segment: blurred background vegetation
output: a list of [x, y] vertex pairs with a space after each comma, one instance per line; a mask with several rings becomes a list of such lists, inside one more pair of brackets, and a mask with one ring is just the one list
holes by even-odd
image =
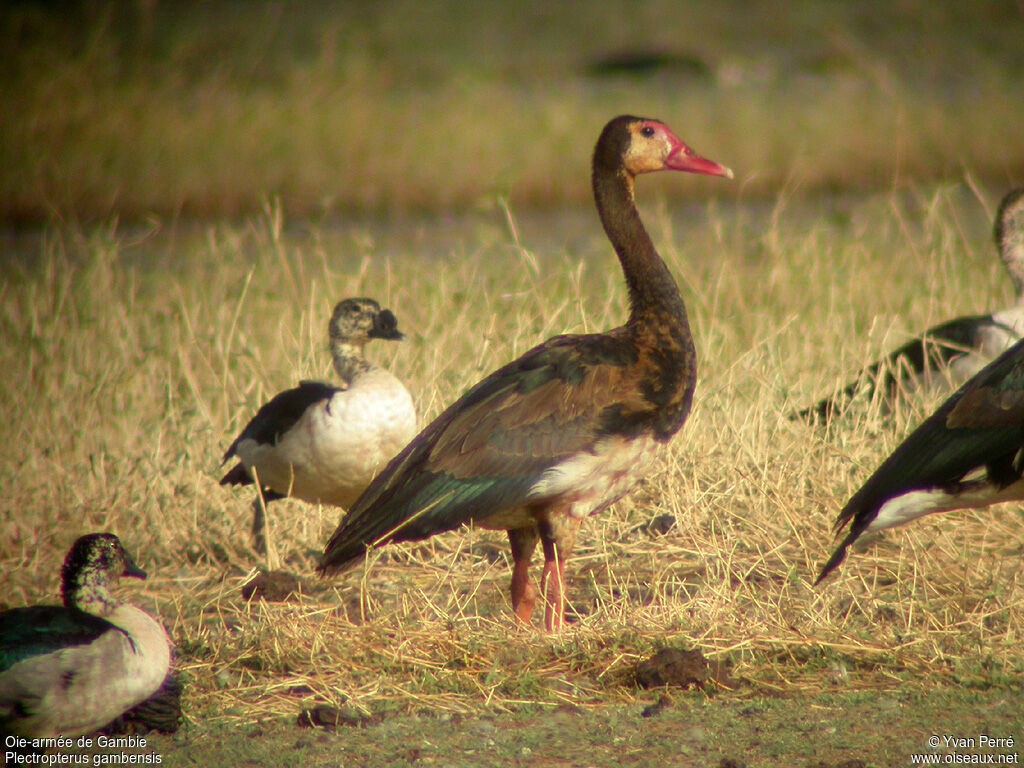
[[[888, 189], [902, 180], [924, 183], [970, 176], [999, 191], [1024, 176], [1024, 4], [1010, 0], [903, 0], [883, 4], [762, 0], [646, 0], [491, 2], [372, 0], [362, 2], [81, 0], [74, 2], [7, 2], [0, 8], [0, 221], [8, 226], [46, 221], [245, 216], [276, 200], [288, 217], [321, 218], [339, 214], [457, 210], [504, 198], [517, 209], [588, 202], [587, 167], [592, 139], [609, 116], [625, 111], [663, 118], [698, 151], [735, 168], [739, 187], [699, 188], [699, 193], [773, 198], [779, 193]], [[676, 182], [658, 187], [667, 195], [696, 195], [698, 186]]]

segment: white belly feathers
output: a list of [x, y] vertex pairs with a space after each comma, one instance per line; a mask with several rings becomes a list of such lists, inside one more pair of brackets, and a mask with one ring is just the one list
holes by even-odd
[[290, 489], [288, 495], [310, 502], [348, 507], [353, 503], [381, 466], [403, 448], [416, 432], [415, 410], [410, 395], [397, 379], [382, 369], [374, 369], [359, 377], [351, 387], [309, 408], [295, 425], [273, 446], [246, 440], [237, 445], [237, 455], [250, 470], [254, 467], [262, 483], [276, 489]]
[[580, 518], [590, 515], [612, 504], [630, 490], [651, 465], [658, 443], [648, 435], [631, 440], [611, 436], [598, 442], [593, 452], [580, 452], [549, 468], [530, 490], [529, 499], [538, 501], [567, 494], [571, 515]]

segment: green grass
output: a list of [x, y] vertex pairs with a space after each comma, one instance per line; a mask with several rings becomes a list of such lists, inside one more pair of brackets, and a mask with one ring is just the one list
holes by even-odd
[[[470, 207], [502, 196], [518, 207], [587, 202], [585, 177], [591, 139], [611, 114], [629, 112], [660, 116], [698, 150], [735, 168], [743, 195], [773, 200], [781, 187], [790, 195], [960, 178], [966, 173], [998, 187], [1024, 175], [1019, 135], [1024, 99], [1024, 15], [1004, 2], [893, 4], [881, 8], [833, 3], [624, 3], [422, 3], [404, 0], [386, 3], [190, 3], [18, 4], [0, 13], [0, 216], [10, 222], [86, 219], [253, 215], [269, 199], [279, 199], [289, 217], [327, 217], [346, 212], [432, 211]], [[637, 49], [673, 54], [698, 63], [697, 70], [671, 69], [645, 77], [593, 77], [587, 65], [608, 53]], [[696, 185], [662, 184], [665, 194], [696, 196]]]

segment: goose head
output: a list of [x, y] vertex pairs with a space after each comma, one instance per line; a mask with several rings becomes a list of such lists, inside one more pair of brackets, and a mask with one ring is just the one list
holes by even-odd
[[331, 352], [336, 373], [347, 384], [352, 384], [356, 376], [370, 368], [363, 356], [363, 348], [371, 339], [400, 340], [405, 336], [398, 330], [396, 317], [390, 310], [381, 308], [378, 302], [369, 298], [351, 298], [340, 301], [334, 308], [328, 327]]
[[405, 336], [398, 330], [396, 316], [389, 309], [382, 309], [377, 301], [369, 298], [351, 298], [340, 301], [335, 307], [328, 326], [330, 340], [361, 346], [371, 339], [401, 340]]
[[619, 165], [629, 176], [664, 170], [674, 170], [733, 178], [733, 172], [728, 168], [698, 155], [662, 122], [658, 120], [625, 115], [614, 119], [607, 124], [598, 143], [598, 154], [595, 158], [595, 164]]

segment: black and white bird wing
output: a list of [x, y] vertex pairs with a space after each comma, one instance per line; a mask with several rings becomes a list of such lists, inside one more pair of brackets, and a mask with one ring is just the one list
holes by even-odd
[[[854, 379], [835, 395], [822, 399], [814, 405], [793, 413], [791, 418], [827, 423], [860, 393], [871, 399], [879, 391], [888, 399], [895, 396], [901, 382], [909, 377], [920, 378], [949, 367], [959, 358], [977, 348], [980, 343], [980, 334], [987, 328], [1000, 326], [998, 322], [991, 314], [960, 317], [935, 326], [861, 370]], [[1019, 336], [1012, 328], [1002, 328], [1006, 332]]]
[[[222, 462], [226, 462], [236, 455], [237, 448], [243, 441], [250, 440], [258, 444], [273, 445], [299, 421], [309, 408], [320, 402], [330, 399], [342, 389], [322, 382], [304, 380], [300, 382], [299, 386], [280, 393], [263, 405], [225, 452]], [[230, 470], [220, 481], [221, 485], [251, 483], [251, 477], [240, 463]]]
[[[864, 532], [898, 525], [925, 514], [966, 507], [977, 507], [1003, 500], [998, 493], [1019, 480], [1023, 469], [1019, 455], [1024, 442], [1024, 340], [1014, 345], [965, 384], [904, 440], [855, 494], [840, 512], [835, 525], [837, 532], [849, 525], [849, 531], [818, 577], [818, 583], [843, 560], [847, 548]], [[985, 474], [981, 480], [967, 480], [978, 473]]]

